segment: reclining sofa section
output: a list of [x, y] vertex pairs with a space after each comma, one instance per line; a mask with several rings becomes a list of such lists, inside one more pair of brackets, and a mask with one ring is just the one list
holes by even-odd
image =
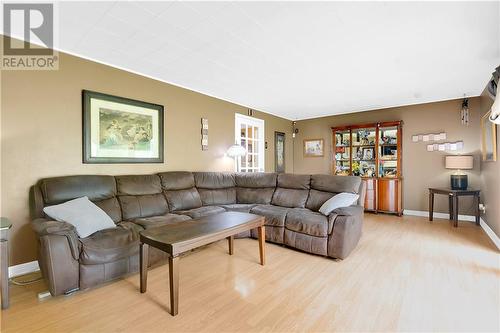
[[[361, 236], [365, 190], [359, 177], [320, 175], [303, 175], [264, 173], [174, 172], [166, 172], [153, 175], [106, 176], [96, 175], [85, 175], [58, 177], [42, 179], [30, 189], [30, 210], [33, 228], [37, 236], [39, 264], [53, 296], [79, 289], [83, 289], [109, 281], [129, 273], [138, 271], [139, 231], [168, 224], [175, 224], [200, 217], [227, 211], [248, 212], [264, 216], [266, 220], [266, 240], [315, 254], [343, 259], [355, 248]], [[79, 238], [73, 226], [67, 223], [50, 220], [42, 211], [45, 206], [59, 204], [85, 195], [110, 216], [118, 227], [99, 231], [86, 238]], [[360, 197], [357, 204], [336, 210], [326, 217], [317, 211], [325, 201], [340, 192], [358, 193]], [[151, 248], [148, 264], [153, 264], [166, 257], [162, 252]], [[257, 237], [255, 232], [239, 235], [245, 237]]]

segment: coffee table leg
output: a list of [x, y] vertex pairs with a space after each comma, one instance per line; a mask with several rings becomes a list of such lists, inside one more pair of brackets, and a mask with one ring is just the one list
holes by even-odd
[[260, 226], [259, 228], [258, 226], [258, 240], [259, 244], [260, 260], [261, 265], [265, 265], [265, 228], [264, 226]]
[[147, 279], [148, 259], [149, 245], [147, 244], [141, 243], [140, 246], [140, 291], [141, 293], [145, 293], [147, 288]]
[[233, 255], [234, 251], [234, 236], [231, 236], [227, 237], [229, 249], [229, 254], [232, 255]]
[[179, 273], [178, 268], [179, 256], [174, 257], [169, 257], [169, 275], [170, 297], [170, 301], [171, 315], [174, 316], [178, 314], [179, 292]]

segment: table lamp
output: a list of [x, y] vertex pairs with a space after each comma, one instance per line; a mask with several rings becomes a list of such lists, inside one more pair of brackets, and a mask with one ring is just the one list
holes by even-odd
[[449, 155], [445, 157], [445, 169], [454, 169], [457, 171], [450, 176], [452, 190], [466, 190], [468, 187], [468, 176], [460, 171], [462, 170], [473, 169], [473, 155]]

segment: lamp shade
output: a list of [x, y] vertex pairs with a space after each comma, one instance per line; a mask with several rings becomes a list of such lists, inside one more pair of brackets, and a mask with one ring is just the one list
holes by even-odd
[[468, 169], [473, 169], [473, 156], [469, 155], [449, 155], [445, 157], [445, 168], [448, 169], [457, 169], [461, 170]]
[[227, 151], [227, 155], [234, 158], [235, 157], [243, 156], [246, 155], [246, 149], [243, 147], [237, 144], [233, 144]]

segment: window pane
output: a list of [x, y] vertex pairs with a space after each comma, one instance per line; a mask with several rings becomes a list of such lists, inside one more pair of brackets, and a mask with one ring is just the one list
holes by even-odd
[[258, 127], [254, 127], [254, 137], [255, 139], [259, 139], [259, 129]]
[[253, 150], [254, 148], [254, 143], [253, 141], [249, 141], [248, 144], [247, 153], [250, 154], [254, 152]]
[[240, 132], [241, 138], [245, 138], [247, 136], [246, 133], [247, 133], [246, 128], [246, 124], [241, 124], [241, 128]]
[[254, 137], [253, 134], [253, 126], [248, 126], [248, 138], [252, 138]]

